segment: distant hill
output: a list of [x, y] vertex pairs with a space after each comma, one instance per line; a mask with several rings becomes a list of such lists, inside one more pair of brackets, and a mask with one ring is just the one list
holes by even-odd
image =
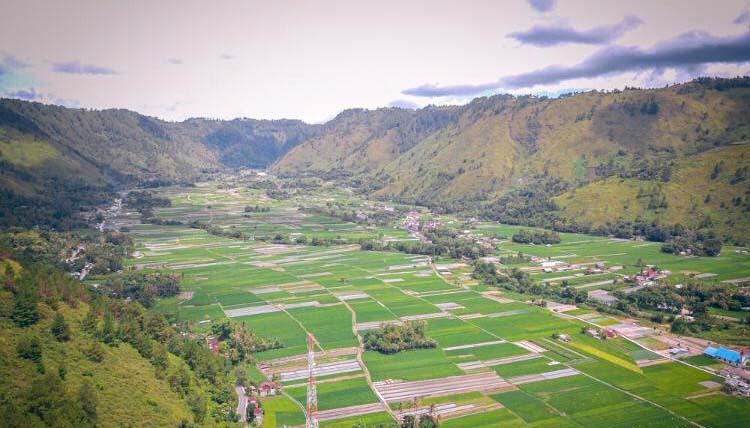
[[[118, 186], [149, 183], [192, 182], [207, 172], [237, 167], [265, 167], [291, 148], [316, 134], [320, 127], [293, 120], [264, 121], [248, 119], [226, 120], [190, 119], [183, 122], [167, 122], [126, 110], [108, 110], [98, 111], [68, 108], [0, 98], [0, 224], [35, 225], [50, 218], [64, 220], [81, 204], [98, 202]], [[53, 221], [53, 226], [64, 228], [64, 224]]]
[[[329, 131], [294, 148], [273, 165], [272, 170], [280, 174], [311, 174], [350, 177], [374, 187], [373, 195], [452, 209], [475, 209], [504, 221], [546, 224], [559, 221], [597, 227], [609, 223], [637, 220], [708, 228], [735, 238], [750, 240], [749, 202], [750, 176], [750, 78], [700, 80], [661, 89], [581, 93], [556, 99], [503, 95], [479, 98], [462, 107], [430, 108], [414, 111], [390, 109], [343, 114], [324, 126]], [[421, 132], [404, 132], [426, 116], [438, 113], [442, 114]], [[506, 209], [521, 200], [526, 206], [540, 205], [536, 212]], [[400, 117], [402, 121], [390, 121], [384, 129], [383, 117]], [[553, 218], [538, 211], [554, 211]]]
[[50, 220], [55, 227], [65, 227], [78, 206], [107, 198], [118, 185], [191, 182], [210, 172], [239, 167], [269, 168], [282, 176], [311, 175], [346, 180], [374, 196], [424, 204], [439, 209], [471, 212], [502, 221], [586, 231], [619, 227], [619, 223], [651, 223], [709, 229], [727, 237], [750, 241], [750, 176], [750, 78], [724, 79], [705, 78], [661, 89], [579, 93], [558, 98], [501, 95], [478, 98], [463, 106], [428, 107], [417, 110], [393, 108], [347, 110], [321, 126], [293, 120], [264, 121], [249, 119], [222, 120], [192, 119], [181, 122], [167, 122], [124, 110], [91, 111], [1, 99], [0, 108], [0, 224], [29, 226]]

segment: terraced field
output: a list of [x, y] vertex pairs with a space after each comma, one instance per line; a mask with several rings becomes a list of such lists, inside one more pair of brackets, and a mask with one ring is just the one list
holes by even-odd
[[[133, 225], [129, 232], [136, 242], [139, 257], [128, 260], [131, 265], [168, 268], [183, 273], [181, 296], [160, 301], [158, 308], [192, 324], [198, 334], [225, 317], [245, 324], [261, 336], [281, 340], [282, 348], [255, 354], [259, 377], [280, 373], [284, 395], [263, 400], [266, 427], [304, 425], [306, 335], [314, 335], [319, 369], [318, 396], [322, 427], [372, 426], [393, 420], [407, 402], [417, 401], [420, 407], [439, 402], [442, 426], [449, 428], [529, 426], [540, 427], [737, 427], [750, 425], [750, 400], [728, 397], [700, 382], [717, 379], [709, 373], [673, 361], [642, 368], [636, 361], [651, 358], [651, 354], [626, 339], [596, 340], [581, 332], [584, 321], [518, 300], [516, 296], [443, 277], [427, 256], [361, 250], [355, 245], [318, 246], [273, 244], [250, 238], [246, 240], [217, 236], [183, 225]], [[307, 216], [293, 207], [299, 200], [268, 201], [262, 193], [248, 189], [222, 190], [211, 184], [188, 189], [176, 188], [159, 189], [160, 194], [172, 198], [174, 206], [157, 210], [159, 218], [184, 221], [209, 221], [224, 228], [268, 235], [282, 230], [322, 236], [355, 236], [411, 238], [395, 226], [375, 229], [322, 216]], [[613, 241], [581, 235], [563, 235], [563, 244], [553, 247], [507, 244], [507, 252], [597, 260], [605, 257], [608, 263], [632, 264], [635, 253], [667, 268], [699, 270], [702, 261], [690, 261], [689, 265], [659, 252], [656, 244]], [[387, 355], [359, 349], [358, 335], [369, 328], [421, 318], [427, 322], [427, 335], [437, 341], [439, 347]], [[750, 264], [733, 255], [706, 266], [719, 280], [736, 275], [750, 276]], [[510, 234], [514, 228], [494, 225], [477, 228], [485, 233]], [[268, 205], [269, 212], [245, 214], [241, 206]], [[553, 339], [551, 335], [565, 333], [572, 338], [570, 344]], [[459, 277], [462, 268], [458, 267], [452, 273]], [[586, 311], [572, 311], [582, 317]]]

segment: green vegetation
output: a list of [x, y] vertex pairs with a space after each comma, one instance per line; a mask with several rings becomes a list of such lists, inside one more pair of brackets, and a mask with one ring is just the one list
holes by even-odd
[[436, 341], [425, 336], [426, 322], [421, 322], [412, 321], [407, 322], [402, 325], [387, 325], [381, 328], [368, 331], [363, 335], [365, 349], [377, 351], [384, 354], [392, 354], [406, 350], [414, 349], [435, 348], [437, 345]]
[[557, 244], [561, 243], [559, 234], [551, 231], [543, 231], [535, 230], [531, 231], [523, 229], [512, 235], [513, 242], [525, 244], [533, 243], [534, 244]]
[[[403, 204], [363, 199], [348, 188], [318, 179], [285, 179], [236, 175], [193, 185], [156, 187], [129, 193], [124, 209], [101, 213], [104, 224], [125, 225], [122, 232], [84, 230], [63, 232], [13, 230], [2, 234], [0, 309], [0, 359], [9, 362], [0, 375], [11, 380], [0, 392], [12, 404], [0, 406], [8, 420], [55, 420], [86, 419], [106, 427], [145, 418], [147, 426], [238, 427], [234, 384], [257, 385], [271, 376], [282, 385], [282, 396], [260, 397], [266, 427], [304, 424], [305, 378], [288, 372], [304, 372], [308, 332], [314, 337], [318, 367], [318, 399], [321, 412], [380, 402], [374, 388], [426, 380], [440, 385], [443, 378], [463, 375], [500, 376], [518, 387], [424, 398], [389, 403], [390, 408], [466, 405], [465, 414], [440, 417], [440, 426], [468, 427], [481, 426], [687, 426], [691, 420], [708, 428], [746, 423], [747, 400], [716, 393], [715, 376], [679, 363], [641, 364], [659, 356], [621, 338], [594, 339], [580, 332], [587, 323], [552, 311], [557, 302], [583, 305], [558, 309], [602, 326], [620, 323], [625, 314], [665, 333], [667, 322], [680, 327], [679, 310], [688, 309], [696, 321], [683, 323], [684, 331], [730, 344], [748, 340], [742, 279], [750, 275], [750, 262], [744, 248], [725, 245], [716, 257], [681, 256], [661, 251], [661, 244], [470, 220]], [[50, 382], [49, 375], [60, 381], [53, 408], [69, 408], [70, 416], [56, 411], [28, 417], [32, 384]], [[320, 423], [325, 427], [393, 427], [392, 417], [383, 411]], [[633, 276], [649, 268], [672, 271], [652, 285], [636, 289]], [[602, 288], [618, 300], [607, 306], [594, 303], [587, 291]], [[420, 222], [419, 235], [403, 229], [403, 217], [414, 211]], [[669, 164], [655, 163], [644, 166], [644, 174], [662, 174]], [[80, 282], [70, 275], [90, 264], [99, 266]], [[543, 374], [574, 368], [570, 377], [545, 380]], [[433, 418], [406, 419], [405, 425], [432, 426]], [[541, 268], [542, 261], [558, 261], [552, 273]], [[357, 356], [358, 334], [363, 340], [365, 351]], [[659, 116], [642, 112], [636, 103], [633, 115]], [[693, 358], [696, 364], [720, 366]], [[648, 347], [659, 341], [654, 333]]]

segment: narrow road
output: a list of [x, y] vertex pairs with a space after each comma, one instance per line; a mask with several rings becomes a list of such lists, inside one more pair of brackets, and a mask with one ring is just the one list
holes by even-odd
[[245, 389], [243, 386], [237, 385], [235, 389], [237, 393], [238, 399], [237, 412], [239, 416], [245, 427], [248, 427], [247, 420], [246, 410], [247, 406], [247, 398], [245, 393]]

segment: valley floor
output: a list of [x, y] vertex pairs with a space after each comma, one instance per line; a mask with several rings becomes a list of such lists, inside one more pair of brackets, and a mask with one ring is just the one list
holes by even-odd
[[[140, 224], [137, 214], [125, 210], [107, 220], [110, 226], [127, 226], [138, 247], [128, 264], [136, 268], [164, 267], [183, 273], [181, 296], [160, 301], [157, 308], [192, 323], [195, 333], [207, 332], [211, 324], [226, 318], [246, 324], [261, 336], [279, 339], [285, 347], [255, 354], [258, 364], [256, 382], [278, 373], [283, 394], [263, 399], [264, 427], [301, 426], [305, 421], [307, 334], [313, 334], [316, 344], [319, 419], [321, 427], [375, 426], [403, 415], [432, 412], [440, 416], [442, 427], [741, 427], [750, 425], [750, 399], [724, 395], [716, 361], [699, 358], [704, 342], [675, 336], [642, 322], [599, 314], [593, 310], [548, 302], [545, 308], [527, 302], [528, 297], [481, 285], [470, 277], [471, 266], [460, 261], [393, 252], [363, 251], [353, 244], [320, 246], [260, 242], [252, 238], [281, 234], [291, 239], [334, 238], [406, 241], [417, 240], [397, 224], [387, 227], [363, 225], [299, 210], [299, 206], [335, 200], [355, 208], [364, 204], [344, 190], [327, 189], [283, 200], [270, 200], [263, 191], [206, 183], [194, 188], [163, 188], [156, 191], [174, 202], [172, 207], [155, 210], [158, 219], [188, 222], [199, 220], [228, 232], [243, 232], [247, 240], [221, 236], [184, 225]], [[601, 262], [606, 270], [602, 274], [583, 275], [583, 268], [560, 273], [540, 271], [537, 261], [524, 266], [540, 283], [567, 280], [584, 290], [614, 290], [614, 278], [635, 272], [636, 258], [673, 272], [711, 273], [715, 282], [750, 278], [750, 257], [740, 249], [726, 248], [720, 257], [710, 259], [678, 257], [661, 253], [657, 244], [562, 233], [561, 244], [544, 247], [500, 241], [496, 257], [522, 252], [543, 259], [564, 261], [572, 267]], [[438, 341], [437, 349], [411, 350], [389, 355], [361, 349], [361, 333], [384, 324], [398, 324], [411, 320], [426, 320], [428, 336]], [[478, 237], [512, 234], [518, 227], [481, 223], [467, 226], [466, 234]], [[582, 331], [586, 327], [611, 328], [617, 335], [604, 341]], [[667, 351], [676, 342], [688, 351], [677, 360]], [[246, 212], [244, 206], [269, 206], [269, 212]], [[434, 217], [447, 224], [459, 219]], [[569, 342], [552, 338], [558, 335], [570, 336]]]

